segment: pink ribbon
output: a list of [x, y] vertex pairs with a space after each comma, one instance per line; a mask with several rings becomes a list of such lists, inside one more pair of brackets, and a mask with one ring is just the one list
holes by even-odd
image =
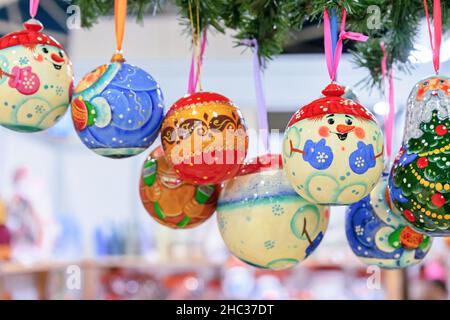
[[39, 4], [39, 0], [30, 0], [29, 7], [29, 12], [31, 17], [34, 18], [37, 14], [37, 12]]
[[437, 74], [439, 73], [440, 63], [440, 52], [442, 37], [442, 23], [441, 4], [440, 0], [434, 0], [433, 9], [434, 36], [434, 38], [432, 33], [427, 1], [428, 0], [424, 0], [424, 6], [427, 23], [430, 40], [430, 43], [433, 55], [433, 62], [434, 68]]
[[[385, 117], [385, 127], [386, 139], [385, 137], [386, 151], [387, 159], [390, 160], [392, 152], [393, 136], [393, 129], [395, 118], [394, 88], [393, 68], [391, 67], [389, 71], [389, 83], [388, 104], [389, 108], [388, 112]], [[385, 92], [386, 90], [387, 62], [388, 57], [384, 42], [380, 42], [380, 46], [383, 53], [383, 57], [381, 65], [383, 84], [384, 82], [384, 95], [386, 96]]]
[[330, 19], [327, 8], [324, 11], [324, 43], [327, 66], [329, 75], [331, 80], [334, 81], [336, 80], [337, 69], [339, 64], [342, 53], [343, 45], [343, 40], [348, 39], [363, 42], [367, 41], [368, 37], [360, 33], [345, 31], [346, 14], [346, 10], [342, 9], [341, 27], [339, 36], [334, 53], [332, 47], [333, 49], [331, 30]]
[[202, 66], [203, 61], [203, 57], [206, 46], [207, 38], [207, 30], [205, 29], [202, 34], [202, 38], [201, 42], [200, 51], [196, 64], [195, 59], [195, 50], [194, 50], [192, 55], [189, 75], [188, 88], [188, 93], [191, 94], [196, 92], [200, 77], [201, 66]]

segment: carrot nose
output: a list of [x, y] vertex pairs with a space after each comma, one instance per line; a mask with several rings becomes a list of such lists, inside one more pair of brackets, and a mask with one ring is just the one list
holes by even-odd
[[52, 55], [51, 53], [51, 59], [56, 62], [59, 63], [64, 62], [64, 58], [61, 57], [57, 54], [53, 53]]
[[355, 126], [351, 126], [345, 125], [339, 124], [341, 125], [337, 125], [336, 129], [339, 133], [343, 133], [341, 134], [347, 133], [351, 131], [355, 128]]

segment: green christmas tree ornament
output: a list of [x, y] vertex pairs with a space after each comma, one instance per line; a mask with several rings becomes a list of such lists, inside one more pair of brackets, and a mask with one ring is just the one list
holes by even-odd
[[415, 85], [408, 99], [404, 139], [403, 144], [392, 169], [389, 184], [390, 195], [394, 205], [400, 211], [407, 222], [414, 228], [431, 236], [450, 236], [450, 116], [450, 79], [442, 76], [432, 76]]

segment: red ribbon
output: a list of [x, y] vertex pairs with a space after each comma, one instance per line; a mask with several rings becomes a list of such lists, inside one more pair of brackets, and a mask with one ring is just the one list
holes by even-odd
[[348, 39], [363, 42], [367, 41], [368, 37], [363, 34], [354, 32], [346, 31], [345, 30], [346, 14], [346, 10], [342, 9], [341, 27], [339, 36], [334, 53], [333, 50], [333, 46], [331, 30], [330, 18], [327, 10], [325, 7], [324, 14], [324, 43], [327, 66], [329, 75], [331, 80], [335, 82], [338, 67], [342, 53], [343, 47], [343, 40]]
[[433, 55], [433, 62], [434, 68], [437, 74], [439, 73], [440, 63], [440, 51], [442, 39], [442, 23], [441, 4], [440, 0], [434, 0], [433, 9], [434, 37], [432, 32], [428, 8], [427, 0], [424, 0], [424, 6], [427, 23], [429, 34], [430, 39], [430, 43]]

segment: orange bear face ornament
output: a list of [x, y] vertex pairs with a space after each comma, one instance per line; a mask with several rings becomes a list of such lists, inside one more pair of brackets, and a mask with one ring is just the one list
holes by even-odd
[[187, 183], [180, 179], [176, 174], [172, 166], [167, 160], [161, 147], [158, 147], [152, 152], [145, 162], [142, 171], [140, 182], [140, 194], [143, 205], [147, 211], [157, 222], [168, 227], [177, 229], [182, 228], [192, 228], [206, 221], [215, 212], [219, 188], [213, 185], [204, 185], [198, 186]]

